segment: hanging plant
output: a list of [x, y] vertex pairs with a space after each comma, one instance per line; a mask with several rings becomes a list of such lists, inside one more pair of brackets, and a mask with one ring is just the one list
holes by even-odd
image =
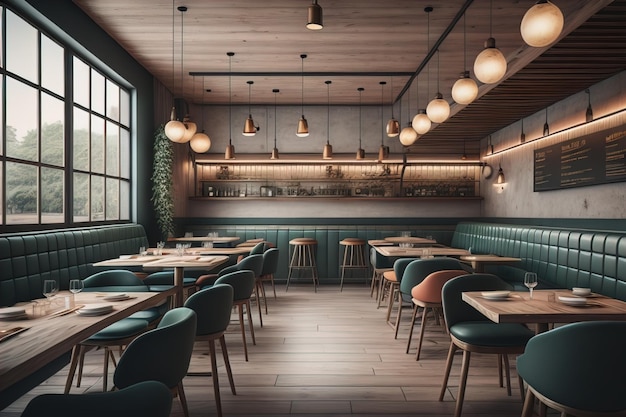
[[153, 203], [157, 221], [163, 240], [166, 240], [168, 236], [173, 234], [174, 230], [174, 203], [172, 194], [173, 188], [173, 148], [172, 143], [165, 134], [164, 125], [162, 125], [155, 131], [153, 168], [152, 183], [152, 188], [153, 194], [151, 199]]

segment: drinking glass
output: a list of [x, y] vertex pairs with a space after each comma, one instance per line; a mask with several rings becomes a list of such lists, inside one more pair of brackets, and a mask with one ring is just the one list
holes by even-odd
[[78, 279], [72, 279], [74, 280], [70, 280], [69, 287], [70, 292], [74, 294], [77, 294], [83, 290], [84, 284], [83, 286], [83, 281]]
[[43, 289], [43, 295], [49, 300], [57, 294], [58, 290], [58, 285], [56, 281], [57, 280], [44, 280]]
[[533, 299], [533, 290], [537, 285], [537, 274], [532, 272], [526, 272], [524, 278], [524, 284], [528, 289], [529, 287], [530, 295], [530, 299]]

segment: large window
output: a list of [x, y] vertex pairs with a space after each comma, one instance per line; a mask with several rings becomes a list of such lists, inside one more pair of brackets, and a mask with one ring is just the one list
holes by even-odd
[[123, 221], [130, 219], [130, 119], [130, 93], [101, 71], [9, 9], [2, 10], [2, 60], [0, 68], [4, 82], [0, 84], [3, 100], [4, 112], [0, 111], [1, 134], [0, 147], [0, 182], [2, 201], [0, 208], [1, 225], [30, 225], [53, 224], [66, 225], [80, 223]]

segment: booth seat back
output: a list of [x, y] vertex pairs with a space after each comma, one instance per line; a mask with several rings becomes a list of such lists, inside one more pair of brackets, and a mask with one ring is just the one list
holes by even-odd
[[452, 246], [467, 249], [471, 248], [473, 253], [494, 254], [521, 258], [521, 262], [514, 265], [488, 267], [488, 271], [498, 275], [512, 283], [522, 283], [524, 272], [529, 271], [536, 272], [544, 286], [560, 288], [589, 287], [595, 292], [626, 301], [626, 233], [601, 231], [556, 229], [544, 227], [472, 222], [462, 222], [457, 225], [452, 240]]
[[57, 281], [61, 290], [67, 290], [71, 279], [83, 279], [101, 269], [95, 268], [91, 265], [99, 261], [117, 257], [123, 254], [135, 254], [141, 246], [149, 246], [144, 227], [138, 224], [120, 225], [46, 231], [21, 234], [10, 234], [0, 235], [0, 306], [10, 306], [18, 302], [42, 298], [42, 282], [47, 279], [53, 279]]

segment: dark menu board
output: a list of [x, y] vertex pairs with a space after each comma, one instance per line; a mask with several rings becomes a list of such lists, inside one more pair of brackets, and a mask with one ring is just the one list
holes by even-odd
[[534, 191], [544, 191], [626, 181], [626, 127], [620, 127], [594, 133], [543, 148], [534, 151]]

